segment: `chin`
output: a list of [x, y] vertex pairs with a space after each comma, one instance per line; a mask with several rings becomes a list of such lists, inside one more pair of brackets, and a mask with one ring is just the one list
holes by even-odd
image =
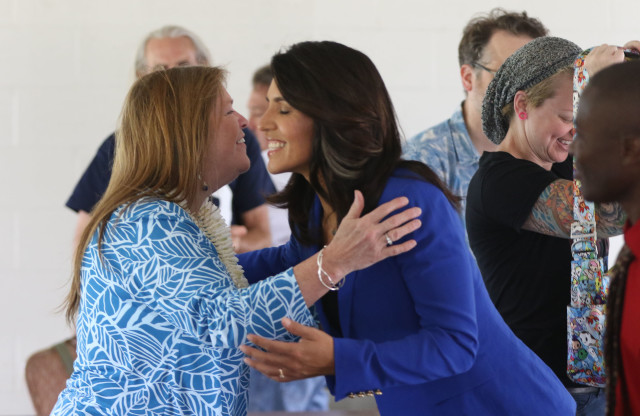
[[582, 194], [584, 198], [586, 201], [590, 201], [596, 203], [611, 202], [607, 200], [607, 198], [602, 197], [603, 195], [596, 192], [588, 187], [589, 186], [585, 187], [584, 182], [585, 181], [581, 181], [582, 185]]

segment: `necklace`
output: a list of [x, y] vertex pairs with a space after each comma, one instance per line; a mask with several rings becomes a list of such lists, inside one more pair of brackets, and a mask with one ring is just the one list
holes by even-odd
[[203, 203], [197, 213], [193, 214], [188, 208], [184, 208], [186, 204], [181, 204], [186, 211], [209, 240], [214, 246], [222, 263], [224, 265], [234, 284], [238, 288], [245, 288], [249, 286], [248, 282], [244, 276], [243, 268], [238, 264], [238, 260], [233, 249], [231, 236], [229, 228], [222, 217], [219, 209], [208, 197]]

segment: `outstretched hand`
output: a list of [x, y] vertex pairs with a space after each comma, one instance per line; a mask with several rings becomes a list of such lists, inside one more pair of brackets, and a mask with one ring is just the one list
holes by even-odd
[[343, 276], [357, 270], [363, 269], [388, 257], [399, 255], [415, 247], [415, 240], [409, 240], [399, 244], [395, 242], [421, 227], [421, 222], [417, 217], [421, 215], [421, 209], [417, 207], [410, 208], [386, 218], [391, 213], [407, 205], [410, 201], [405, 197], [399, 197], [381, 205], [364, 216], [360, 217], [364, 206], [364, 198], [361, 192], [356, 190], [353, 203], [349, 211], [341, 222], [333, 239], [324, 251], [324, 263], [327, 269], [339, 276]]
[[245, 345], [239, 347], [247, 356], [244, 360], [246, 364], [262, 373], [273, 380], [281, 382], [296, 380], [322, 375], [334, 374], [333, 338], [321, 330], [303, 325], [284, 317], [282, 321], [284, 327], [291, 333], [300, 337], [299, 342], [286, 342], [270, 340], [257, 335], [248, 335], [248, 340], [265, 351]]

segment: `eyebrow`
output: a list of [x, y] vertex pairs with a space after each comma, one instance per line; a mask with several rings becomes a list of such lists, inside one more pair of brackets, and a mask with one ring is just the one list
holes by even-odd
[[[286, 102], [286, 101], [283, 97], [279, 96], [276, 97], [272, 100], [277, 103], [280, 102]], [[269, 103], [270, 101], [268, 97], [267, 96], [266, 99]]]

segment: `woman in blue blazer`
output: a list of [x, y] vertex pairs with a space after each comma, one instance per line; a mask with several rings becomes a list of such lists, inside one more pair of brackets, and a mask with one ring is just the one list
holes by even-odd
[[361, 190], [365, 199], [365, 212], [398, 196], [406, 196], [412, 205], [422, 208], [422, 227], [398, 242], [391, 231], [385, 237], [390, 245], [412, 238], [418, 243], [414, 249], [347, 276], [342, 287], [332, 284], [332, 270], [318, 259], [318, 278], [333, 290], [316, 303], [317, 315], [324, 332], [284, 319], [289, 330], [302, 338], [296, 344], [276, 341], [253, 335], [248, 338], [263, 349], [243, 346], [247, 363], [275, 380], [286, 381], [323, 374], [336, 399], [374, 394], [381, 415], [574, 415], [576, 404], [550, 369], [509, 330], [490, 300], [475, 262], [466, 244], [461, 222], [455, 208], [458, 202], [429, 168], [418, 162], [401, 160], [401, 139], [392, 104], [378, 71], [366, 55], [335, 42], [303, 42], [273, 57], [271, 65], [275, 77], [268, 93], [269, 108], [259, 123], [269, 142], [269, 170], [273, 173], [294, 172], [287, 186], [272, 202], [288, 208], [293, 235], [287, 245], [246, 254], [240, 260], [249, 281], [256, 281], [283, 270], [312, 255], [331, 241], [334, 231], [347, 212], [355, 190]]

